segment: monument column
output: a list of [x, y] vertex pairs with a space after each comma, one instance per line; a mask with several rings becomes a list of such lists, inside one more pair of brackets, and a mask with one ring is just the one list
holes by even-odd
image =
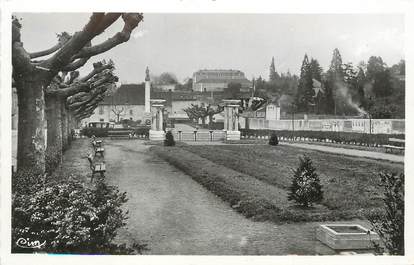
[[224, 104], [224, 110], [225, 114], [224, 123], [224, 129], [226, 132], [226, 140], [240, 140], [240, 132], [238, 129], [238, 111], [240, 100], [223, 100]]
[[148, 126], [152, 125], [151, 105], [150, 100], [151, 87], [151, 83], [149, 74], [149, 70], [147, 66], [146, 70], [145, 85], [145, 107], [143, 120], [146, 125]]

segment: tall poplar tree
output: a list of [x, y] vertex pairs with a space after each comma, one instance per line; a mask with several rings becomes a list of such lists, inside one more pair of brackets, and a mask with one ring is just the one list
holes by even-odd
[[314, 103], [314, 99], [315, 93], [313, 87], [312, 74], [310, 70], [310, 62], [306, 53], [302, 62], [301, 71], [300, 75], [298, 88], [295, 101], [298, 111], [304, 112], [308, 112], [312, 110]]
[[273, 56], [272, 59], [269, 71], [269, 80], [270, 82], [275, 81], [279, 78], [278, 72], [277, 74], [275, 67], [274, 58]]

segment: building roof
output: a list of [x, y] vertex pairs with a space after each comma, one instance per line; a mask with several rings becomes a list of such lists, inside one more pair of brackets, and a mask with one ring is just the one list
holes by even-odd
[[243, 84], [250, 85], [252, 84], [252, 82], [245, 78], [207, 78], [203, 79], [201, 79], [196, 81], [196, 83], [241, 83], [243, 86]]
[[203, 73], [203, 74], [206, 73], [239, 73], [237, 74], [243, 73], [243, 72], [239, 70], [227, 69], [202, 69], [194, 73], [196, 74]]
[[124, 105], [128, 104], [133, 105], [144, 105], [145, 103], [145, 84], [143, 83], [141, 84], [122, 84], [112, 95], [108, 96], [105, 97], [101, 104], [104, 105]]

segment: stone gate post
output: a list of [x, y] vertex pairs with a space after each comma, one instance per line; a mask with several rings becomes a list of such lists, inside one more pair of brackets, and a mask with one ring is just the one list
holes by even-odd
[[151, 129], [149, 133], [149, 136], [150, 140], [161, 141], [165, 139], [165, 133], [163, 129], [163, 114], [164, 104], [165, 100], [161, 99], [153, 99], [154, 100], [151, 100], [152, 109], [151, 107], [152, 120], [152, 124]]
[[238, 118], [239, 120], [238, 112], [240, 100], [233, 100], [229, 99], [231, 100], [223, 100], [224, 104], [224, 115], [225, 113], [224, 122], [224, 129], [226, 132], [226, 140], [240, 140], [240, 132], [238, 126]]

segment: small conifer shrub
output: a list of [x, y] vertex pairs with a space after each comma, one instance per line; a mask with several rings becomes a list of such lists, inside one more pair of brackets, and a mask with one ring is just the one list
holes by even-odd
[[293, 201], [305, 207], [311, 206], [313, 203], [317, 203], [322, 201], [323, 197], [323, 193], [321, 184], [315, 168], [312, 164], [311, 159], [305, 155], [299, 159], [300, 161], [299, 166], [294, 172], [292, 183], [289, 189], [288, 200]]
[[269, 140], [269, 145], [274, 145], [272, 146], [278, 145], [279, 141], [278, 143], [278, 138], [276, 133], [274, 131], [271, 135], [270, 139]]
[[173, 135], [171, 131], [169, 131], [166, 133], [166, 137], [164, 141], [164, 146], [175, 146], [175, 141]]

